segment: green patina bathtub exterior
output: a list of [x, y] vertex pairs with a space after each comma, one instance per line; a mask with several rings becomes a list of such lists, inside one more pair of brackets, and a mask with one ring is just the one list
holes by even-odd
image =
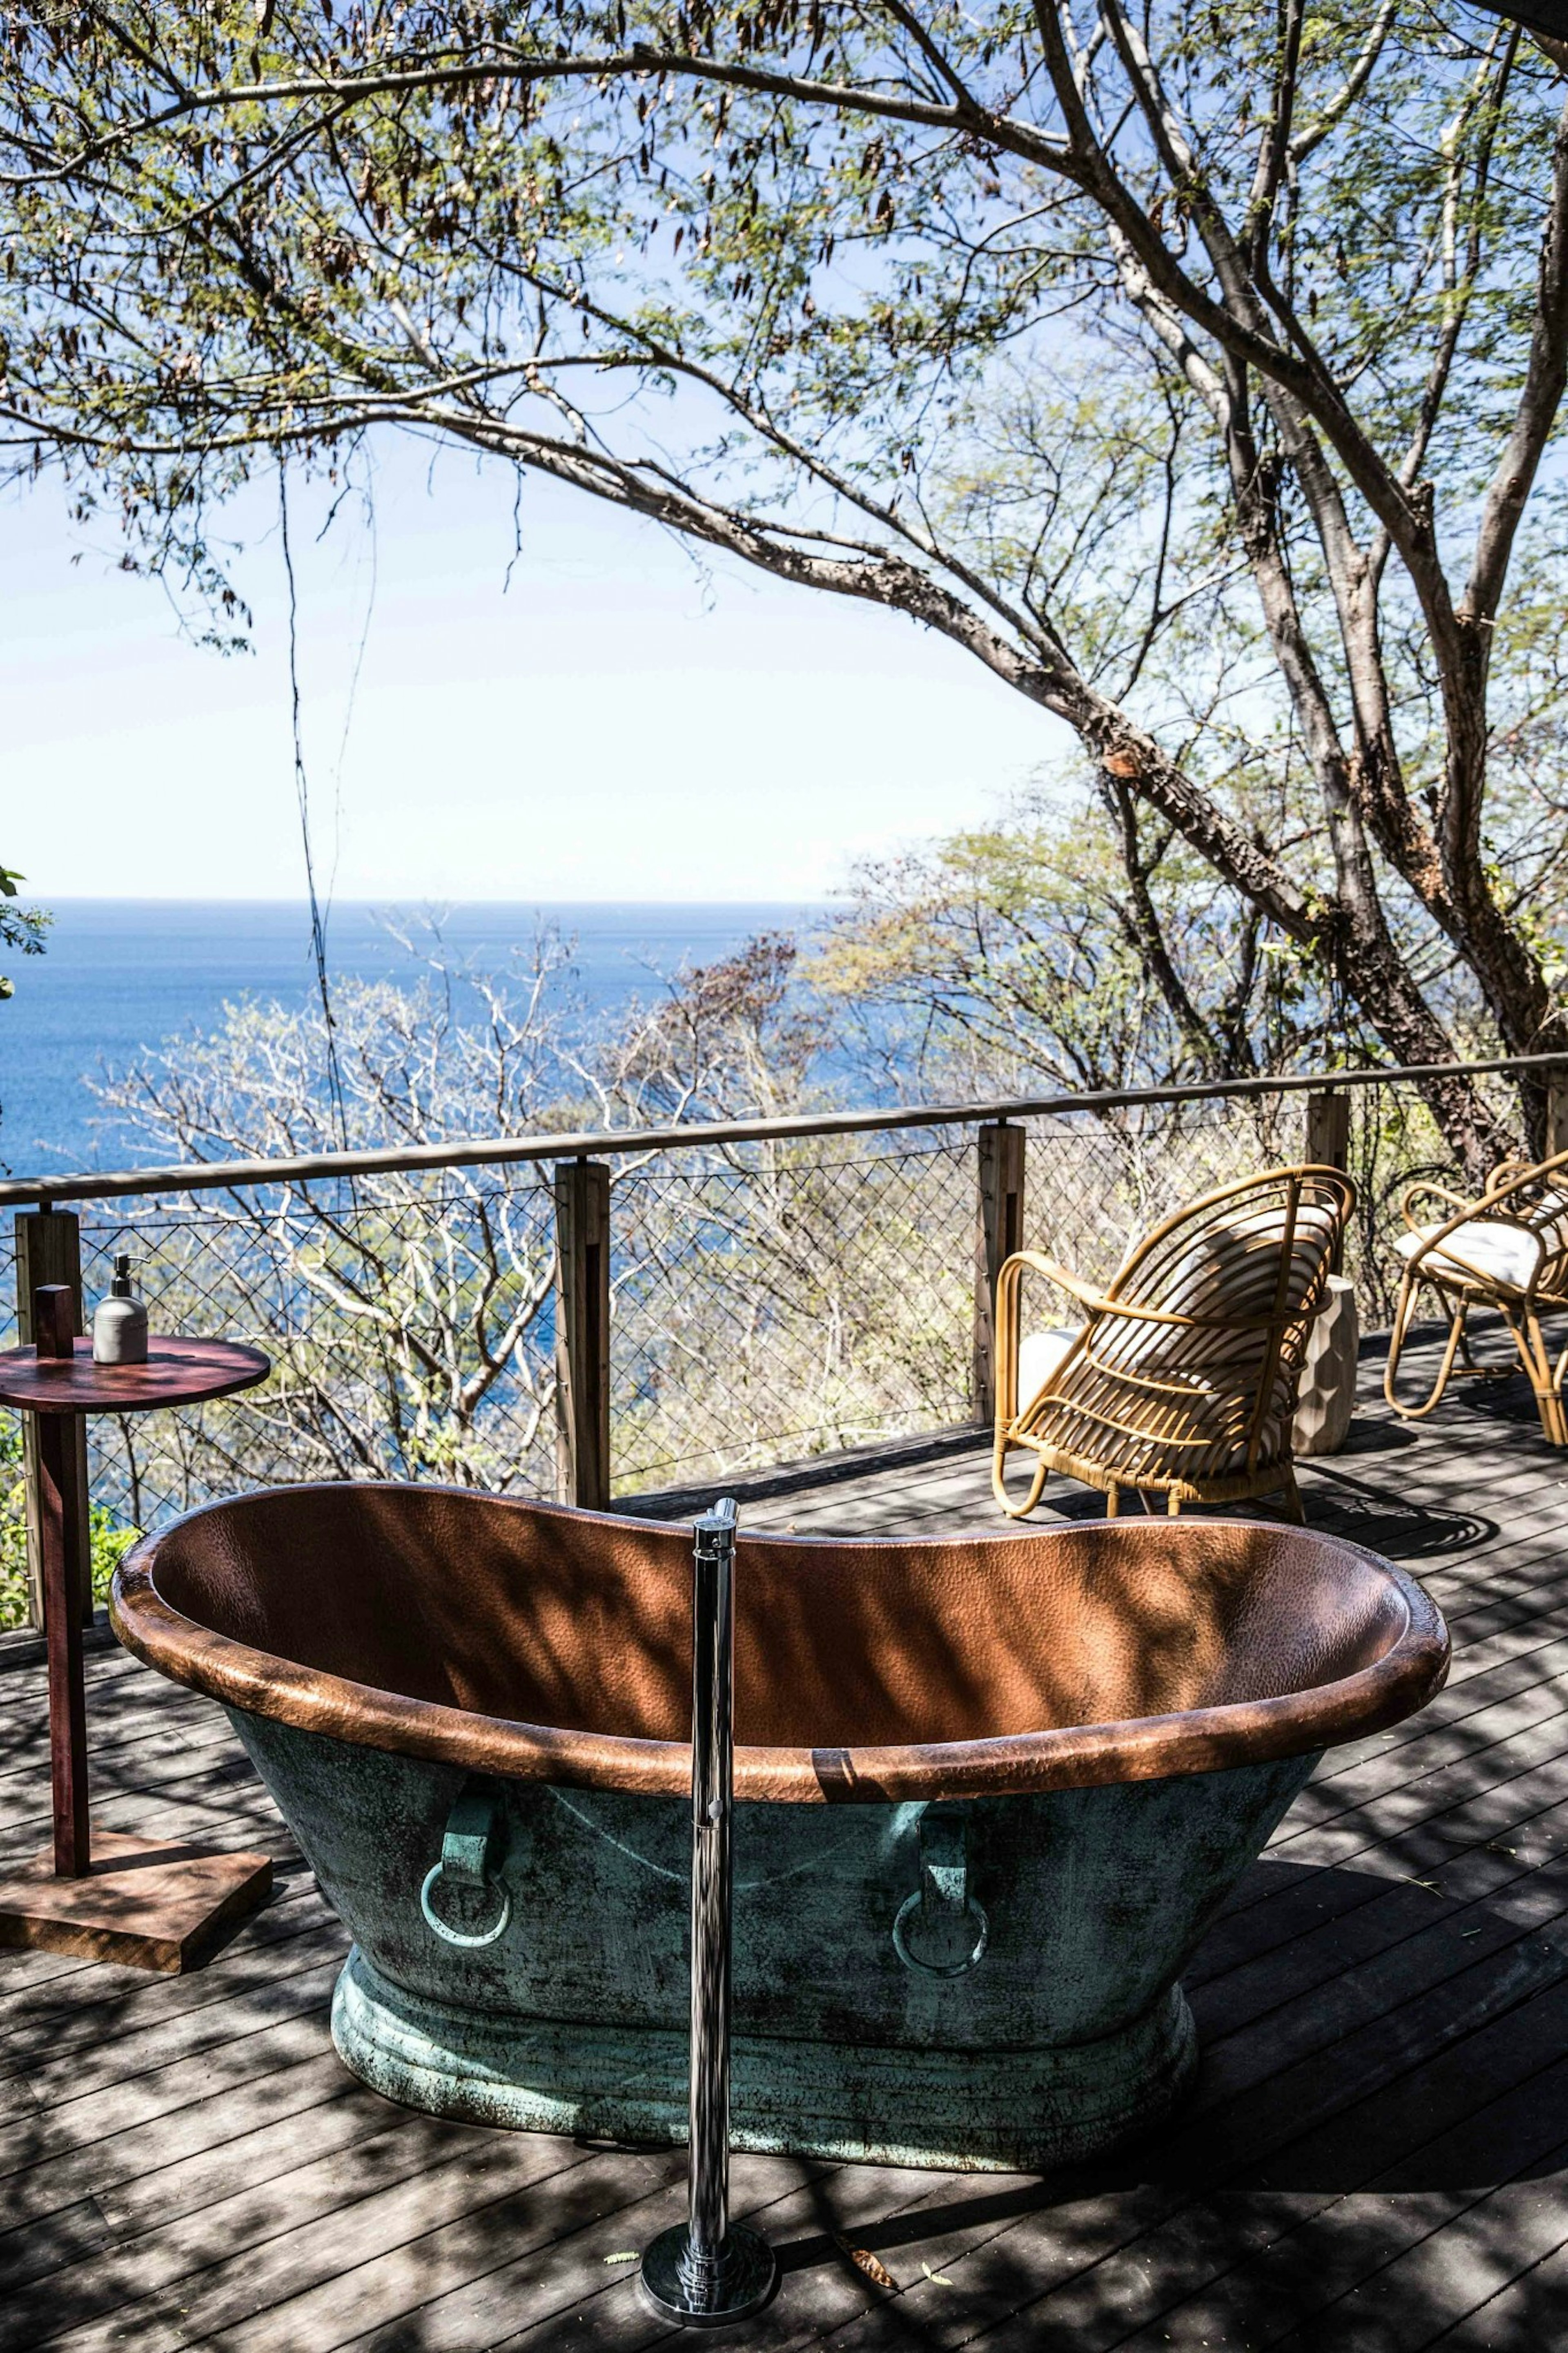
[[[1198, 1938], [1313, 1768], [1312, 1755], [1221, 1771], [946, 1805], [740, 1805], [736, 1816], [733, 2137], [738, 2147], [951, 2168], [1042, 2169], [1104, 2152], [1157, 2125], [1183, 2097], [1197, 2062], [1193, 2021], [1177, 1979]], [[333, 2040], [353, 2073], [391, 2098], [447, 2117], [591, 2136], [679, 2139], [686, 2122], [689, 1807], [677, 1799], [493, 1779], [512, 1913], [496, 1945], [465, 1951], [438, 1941], [422, 1917], [418, 1894], [459, 1789], [476, 1786], [461, 1769], [347, 1744], [230, 1709], [239, 1735], [355, 1940], [333, 2000]], [[944, 1965], [961, 1964], [978, 1940], [975, 1904], [988, 1930], [979, 1962], [951, 1976], [904, 1962], [894, 1948], [894, 1918], [921, 1890], [923, 1847], [960, 1857], [966, 1884]]]
[[[1180, 2101], [1196, 2065], [1194, 2025], [1178, 1981], [1188, 1956], [1327, 1747], [1407, 1716], [1442, 1683], [1448, 1639], [1429, 1597], [1393, 1565], [1313, 1531], [1249, 1523], [1143, 1521], [1064, 1526], [1022, 1535], [845, 1540], [742, 1535], [736, 1551], [733, 2138], [742, 2147], [951, 2168], [1044, 2169], [1102, 2154], [1157, 2126]], [[118, 1572], [110, 1609], [120, 1638], [148, 1662], [221, 1701], [354, 1942], [332, 2005], [336, 2045], [353, 2072], [390, 2097], [447, 2116], [597, 2137], [679, 2139], [686, 2127], [691, 1824], [690, 1531], [464, 1491], [369, 1482], [276, 1489], [209, 1505], [139, 1545]]]

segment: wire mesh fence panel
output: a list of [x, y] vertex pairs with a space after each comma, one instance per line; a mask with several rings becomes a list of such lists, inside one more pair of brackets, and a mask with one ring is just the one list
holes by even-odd
[[[82, 1276], [89, 1307], [108, 1289], [116, 1255], [129, 1252], [155, 1330], [250, 1340], [272, 1358], [274, 1375], [258, 1391], [181, 1412], [89, 1423], [95, 1574], [100, 1588], [130, 1535], [212, 1496], [248, 1486], [327, 1478], [437, 1480], [500, 1492], [552, 1493], [555, 1482], [555, 1238], [551, 1172], [531, 1166], [390, 1173], [83, 1206]], [[787, 1461], [964, 1423], [972, 1419], [977, 1157], [970, 1126], [690, 1147], [612, 1164], [610, 1351], [611, 1469], [617, 1493], [756, 1472]], [[1206, 1191], [1306, 1153], [1306, 1096], [1259, 1095], [1030, 1117], [1023, 1240], [1089, 1282], [1105, 1283], [1138, 1239]], [[1345, 1254], [1366, 1329], [1387, 1324], [1397, 1286], [1401, 1198], [1418, 1177], [1469, 1191], [1416, 1087], [1393, 1080], [1350, 1090], [1349, 1169], [1359, 1193]], [[26, 1577], [21, 1440], [15, 1419], [0, 1415], [0, 1626], [26, 1616]], [[16, 1338], [15, 1238], [7, 1219], [0, 1229], [0, 1300], [7, 1345]], [[1038, 1321], [1075, 1322], [1071, 1297], [1040, 1297]], [[1494, 1080], [1498, 1111], [1508, 1120], [1508, 1082]]]
[[616, 1176], [613, 1201], [611, 1362], [612, 1459], [619, 1492], [726, 1474], [963, 1421], [970, 1417], [975, 1166], [972, 1136], [950, 1131], [932, 1143], [790, 1143], [709, 1156], [631, 1164]]
[[[1093, 1283], [1108, 1282], [1133, 1244], [1161, 1221], [1208, 1191], [1268, 1166], [1307, 1157], [1307, 1097], [1294, 1092], [1171, 1105], [1131, 1105], [1102, 1113], [1075, 1113], [1030, 1123], [1026, 1231], [1031, 1243]], [[1393, 1246], [1405, 1227], [1400, 1205], [1417, 1179], [1433, 1178], [1466, 1198], [1473, 1192], [1425, 1100], [1411, 1083], [1392, 1082], [1346, 1090], [1350, 1109], [1347, 1167], [1358, 1192], [1345, 1243], [1344, 1271], [1353, 1282], [1363, 1329], [1384, 1328], [1391, 1319], [1403, 1265]], [[1494, 1080], [1500, 1119], [1508, 1119], [1507, 1095]]]
[[[1160, 1223], [1209, 1190], [1300, 1155], [1299, 1099], [1260, 1096], [1205, 1103], [1125, 1106], [1103, 1113], [1059, 1114], [1029, 1123], [1025, 1229], [1026, 1242], [1093, 1285], [1107, 1283], [1136, 1242]], [[1065, 1312], [1071, 1303], [1062, 1296], [1055, 1304]]]
[[[552, 1482], [554, 1239], [548, 1186], [531, 1172], [509, 1183], [442, 1172], [86, 1208], [81, 1225], [82, 1280], [89, 1308], [109, 1287], [117, 1256], [128, 1254], [154, 1331], [250, 1341], [272, 1358], [273, 1375], [261, 1389], [179, 1412], [93, 1417], [88, 1425], [96, 1580], [100, 1588], [129, 1536], [213, 1496], [252, 1486], [330, 1478], [423, 1478], [503, 1492], [546, 1492]], [[13, 1422], [0, 1435], [0, 1469], [6, 1482], [0, 1533], [0, 1609], [16, 1623], [26, 1601], [20, 1445]], [[15, 1334], [14, 1255], [7, 1233], [6, 1301]]]

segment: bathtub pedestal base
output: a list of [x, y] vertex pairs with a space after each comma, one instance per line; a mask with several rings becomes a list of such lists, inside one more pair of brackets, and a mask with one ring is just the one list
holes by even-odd
[[[1036, 2049], [959, 2050], [906, 2045], [848, 2045], [737, 2033], [732, 2049], [731, 2144], [739, 2149], [952, 2170], [1040, 2171], [1104, 2155], [1151, 2132], [1178, 2106], [1196, 2070], [1195, 2030], [1180, 1986], [1171, 1987], [1151, 2010], [1098, 2042]], [[435, 2006], [391, 1984], [354, 1947], [336, 1986], [332, 2039], [346, 2065], [367, 2084], [397, 2103], [456, 2120], [585, 2137], [680, 2142], [686, 2133], [688, 2048], [684, 2031], [550, 2021]]]
[[52, 1851], [47, 1851], [0, 1880], [0, 1947], [45, 1949], [174, 1975], [197, 1965], [228, 1927], [265, 1903], [271, 1891], [272, 1862], [263, 1854], [209, 1852], [172, 1841], [159, 1842], [94, 1830], [91, 1869], [80, 1877], [57, 1876]]

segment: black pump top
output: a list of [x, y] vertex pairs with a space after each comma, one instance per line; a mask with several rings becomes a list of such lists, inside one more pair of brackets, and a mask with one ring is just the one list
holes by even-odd
[[130, 1273], [132, 1261], [129, 1254], [116, 1256], [114, 1275], [111, 1284], [111, 1296], [128, 1298], [133, 1295]]

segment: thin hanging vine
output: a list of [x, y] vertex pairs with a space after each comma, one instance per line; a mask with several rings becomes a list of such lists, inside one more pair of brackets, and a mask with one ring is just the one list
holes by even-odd
[[301, 701], [299, 667], [298, 586], [290, 543], [287, 466], [280, 455], [278, 467], [280, 540], [287, 586], [288, 616], [288, 656], [291, 713], [293, 768], [307, 885], [313, 959], [324, 1027], [325, 1072], [333, 1124], [340, 1148], [346, 1150], [349, 1144], [345, 1097], [338, 1052], [326, 944], [326, 925], [317, 885], [310, 821], [309, 780], [303, 750]]

